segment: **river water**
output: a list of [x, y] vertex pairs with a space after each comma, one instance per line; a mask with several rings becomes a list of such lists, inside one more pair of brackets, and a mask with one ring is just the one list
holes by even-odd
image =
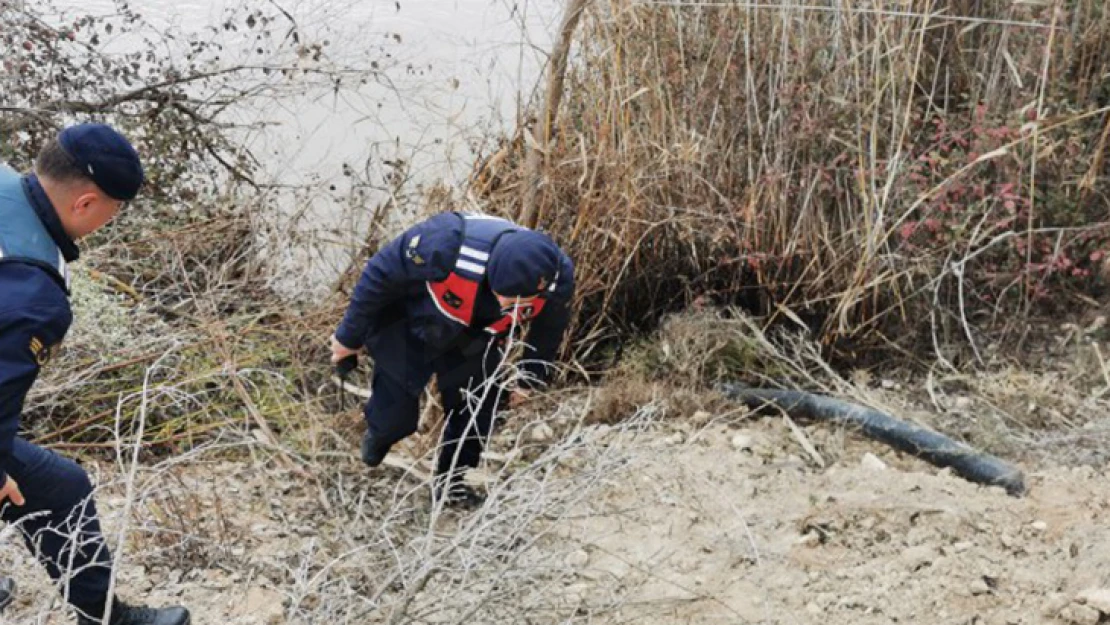
[[[129, 6], [143, 16], [148, 32], [209, 33], [212, 38], [230, 35], [209, 29], [224, 22], [229, 9], [245, 6], [287, 11], [306, 40], [327, 41], [326, 54], [337, 65], [366, 68], [378, 63], [386, 80], [347, 86], [338, 93], [304, 93], [260, 110], [235, 111], [237, 121], [268, 122], [264, 129], [244, 135], [243, 141], [262, 162], [261, 181], [283, 185], [309, 185], [315, 191], [284, 197], [282, 214], [299, 215], [298, 231], [316, 230], [309, 246], [291, 245], [280, 265], [298, 265], [297, 275], [305, 275], [305, 262], [315, 266], [307, 272], [323, 281], [348, 262], [341, 250], [352, 250], [365, 235], [365, 223], [351, 200], [351, 178], [342, 173], [346, 164], [375, 184], [389, 170], [383, 163], [405, 161], [413, 186], [439, 181], [456, 187], [467, 178], [477, 152], [488, 151], [490, 138], [514, 129], [524, 103], [537, 83], [561, 15], [560, 0], [167, 0], [131, 0]], [[118, 12], [117, 0], [54, 0], [62, 21], [83, 13], [110, 14]], [[104, 42], [109, 49], [132, 50], [138, 43], [125, 37]], [[380, 189], [366, 198], [366, 209], [388, 197]], [[178, 39], [167, 39], [163, 53], [174, 55]], [[244, 55], [254, 48], [243, 44]]]
[[[335, 162], [358, 160], [368, 145], [390, 142], [404, 155], [404, 150], [417, 151], [416, 164], [424, 179], [442, 176], [452, 183], [470, 165], [468, 144], [489, 131], [510, 130], [516, 123], [521, 95], [534, 88], [560, 14], [559, 0], [278, 0], [277, 4], [258, 2], [259, 7], [279, 7], [293, 16], [301, 30], [317, 41], [328, 40], [327, 55], [339, 64], [365, 67], [382, 60], [383, 51], [392, 55], [391, 70], [384, 70], [391, 87], [373, 83], [358, 91], [348, 86], [342, 99], [317, 98], [295, 104], [296, 116], [283, 116], [280, 111], [257, 111], [259, 117], [278, 117], [281, 124], [269, 139], [281, 148], [273, 160], [293, 176], [336, 175]], [[202, 33], [206, 27], [221, 24], [229, 7], [255, 5], [255, 0], [131, 0], [130, 5], [155, 27]], [[111, 13], [116, 11], [115, 0], [61, 0], [58, 6], [72, 12]]]

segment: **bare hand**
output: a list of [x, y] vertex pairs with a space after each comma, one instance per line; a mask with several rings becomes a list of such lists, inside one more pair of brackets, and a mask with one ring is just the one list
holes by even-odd
[[23, 506], [25, 501], [17, 483], [14, 479], [8, 476], [2, 488], [0, 488], [0, 503], [9, 500], [17, 506]]
[[515, 408], [519, 407], [531, 399], [531, 392], [524, 389], [517, 388], [512, 391], [509, 398], [509, 408]]
[[342, 344], [333, 334], [330, 339], [331, 341], [331, 362], [334, 364], [350, 356], [358, 354], [360, 350], [356, 349], [351, 349]]

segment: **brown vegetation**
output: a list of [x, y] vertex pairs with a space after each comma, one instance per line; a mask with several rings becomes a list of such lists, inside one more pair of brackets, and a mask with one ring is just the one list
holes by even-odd
[[[843, 357], [862, 347], [893, 346], [915, 352], [957, 343], [967, 348], [959, 357], [980, 358], [984, 334], [1022, 341], [1029, 320], [1045, 312], [1094, 306], [1105, 291], [1110, 203], [1106, 142], [1110, 127], [1109, 7], [1093, 0], [1034, 3], [918, 0], [896, 5], [846, 3], [785, 8], [739, 3], [590, 3], [583, 18], [562, 104], [547, 151], [538, 202], [539, 223], [573, 251], [581, 283], [576, 352], [588, 356], [601, 341], [656, 325], [661, 315], [706, 297], [776, 319], [802, 323]], [[533, 147], [532, 134], [524, 134], [476, 171], [476, 187], [497, 210], [512, 215], [529, 184], [523, 154]]]

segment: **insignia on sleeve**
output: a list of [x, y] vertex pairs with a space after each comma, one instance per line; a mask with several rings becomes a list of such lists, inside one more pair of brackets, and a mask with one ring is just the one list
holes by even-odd
[[421, 239], [421, 235], [415, 235], [410, 241], [406, 250], [406, 257], [418, 266], [424, 265], [425, 261], [422, 256], [418, 253], [418, 247]]
[[44, 366], [49, 362], [51, 355], [51, 348], [45, 345], [42, 340], [37, 337], [32, 336], [29, 346], [31, 352], [36, 362], [40, 366]]

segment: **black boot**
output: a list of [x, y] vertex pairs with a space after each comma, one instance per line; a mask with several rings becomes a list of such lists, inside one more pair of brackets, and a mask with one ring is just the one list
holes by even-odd
[[0, 614], [14, 601], [16, 589], [15, 583], [13, 579], [6, 577], [0, 577]]
[[460, 510], [471, 511], [481, 507], [486, 498], [481, 492], [464, 483], [460, 473], [437, 476], [433, 493], [434, 503], [442, 502], [444, 506]]
[[[190, 625], [190, 615], [187, 609], [179, 606], [158, 609], [141, 606], [131, 606], [116, 599], [110, 616], [109, 625]], [[78, 616], [78, 625], [101, 625], [102, 619], [95, 620], [83, 615]]]
[[391, 444], [384, 444], [368, 430], [363, 437], [361, 445], [361, 453], [363, 462], [370, 467], [376, 467], [380, 465], [390, 450]]

